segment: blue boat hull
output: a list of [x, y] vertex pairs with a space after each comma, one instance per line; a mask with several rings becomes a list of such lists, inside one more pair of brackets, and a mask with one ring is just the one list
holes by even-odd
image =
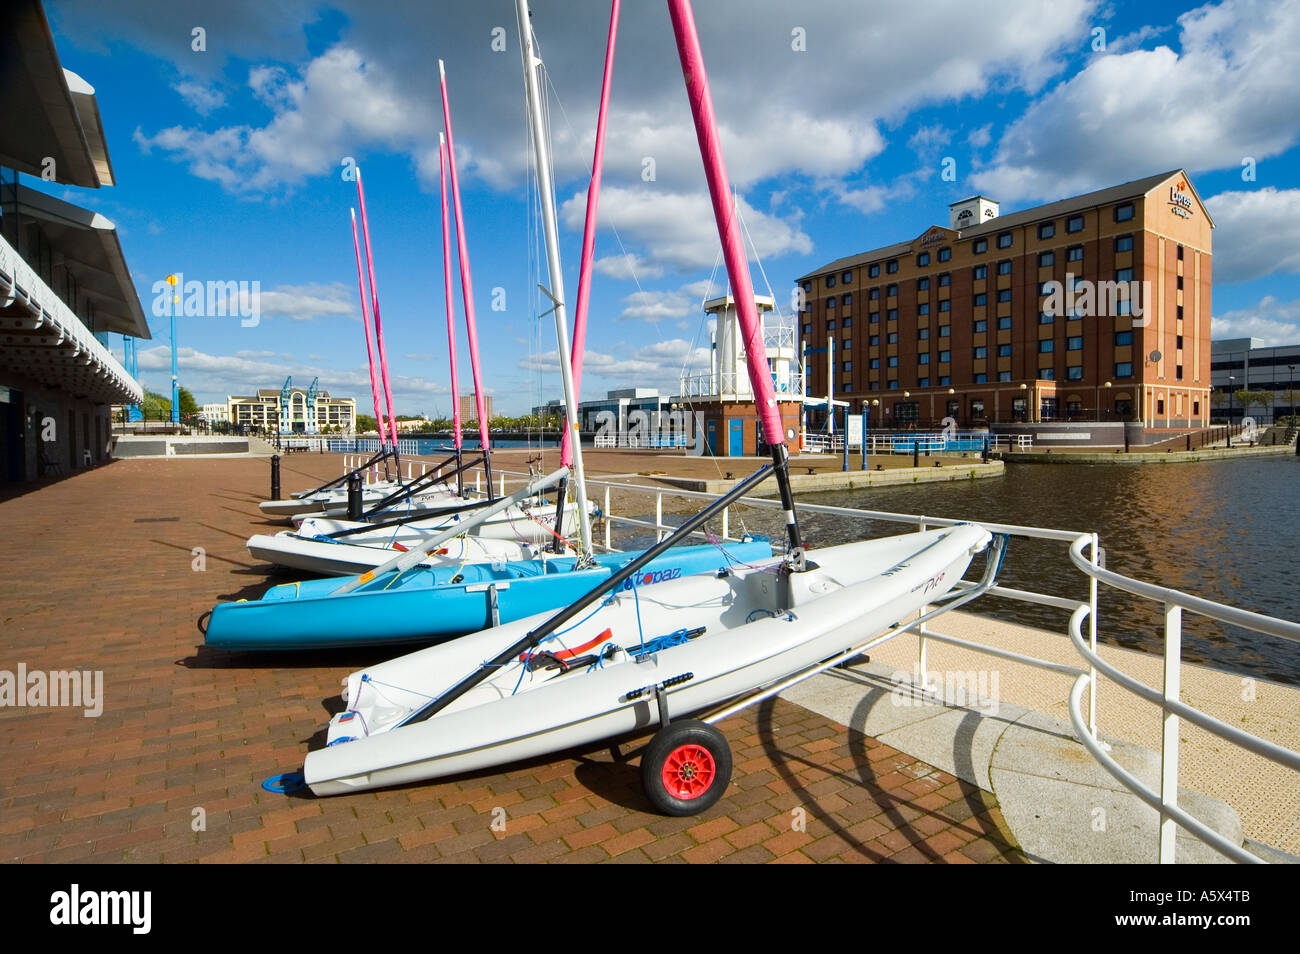
[[[391, 574], [342, 596], [331, 595], [345, 582], [345, 578], [320, 579], [274, 586], [259, 600], [218, 604], [212, 611], [204, 640], [209, 647], [230, 651], [316, 649], [409, 643], [432, 644], [492, 626], [493, 586], [500, 623], [568, 605], [635, 557], [635, 553], [598, 554], [595, 567], [573, 571], [573, 557], [458, 567], [418, 567], [393, 581]], [[637, 572], [638, 587], [771, 557], [771, 541], [759, 536], [752, 541], [725, 544], [725, 554], [715, 545], [675, 547]]]

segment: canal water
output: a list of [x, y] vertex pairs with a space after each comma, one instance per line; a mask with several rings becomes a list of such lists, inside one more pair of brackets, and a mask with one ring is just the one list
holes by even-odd
[[[1108, 569], [1220, 602], [1290, 620], [1300, 620], [1297, 548], [1300, 543], [1300, 459], [1293, 456], [1161, 465], [1008, 465], [1005, 477], [798, 496], [802, 502], [1099, 533]], [[1244, 631], [1184, 613], [1183, 659], [1234, 672], [1300, 685], [1300, 644]], [[1014, 539], [1000, 580], [1013, 587], [1086, 599], [1087, 579], [1070, 564], [1065, 544]], [[1162, 611], [1157, 604], [1102, 587], [1099, 608], [1099, 639], [1156, 654], [1162, 651]], [[906, 532], [902, 525], [873, 521], [866, 529], [845, 518], [808, 514], [800, 519], [806, 537], [814, 546]], [[1064, 632], [1068, 613], [987, 596], [976, 612]], [[771, 511], [749, 510], [742, 518], [748, 528], [777, 535], [781, 527]]]

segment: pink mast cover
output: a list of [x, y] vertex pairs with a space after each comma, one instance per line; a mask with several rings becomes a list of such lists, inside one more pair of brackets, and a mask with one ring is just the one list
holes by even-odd
[[703, 157], [716, 220], [723, 240], [723, 250], [745, 346], [748, 371], [766, 444], [785, 444], [785, 436], [777, 404], [746, 256], [731, 201], [731, 189], [720, 145], [707, 77], [689, 0], [668, 0], [669, 7], [689, 100]]
[[395, 418], [395, 410], [391, 389], [382, 332], [382, 328], [366, 209], [360, 168], [356, 166], [355, 171], [362, 221], [362, 232], [364, 239], [370, 288], [372, 311], [374, 319], [376, 344], [384, 390], [385, 404], [388, 411], [388, 421], [392, 444], [395, 450], [398, 445], [398, 436]]
[[452, 394], [454, 445], [459, 451], [462, 446], [461, 423], [459, 404], [457, 358], [454, 325], [454, 309], [449, 231], [446, 171], [447, 158], [445, 138], [440, 135], [440, 161], [441, 215], [444, 268], [444, 283], [450, 363], [450, 383]]
[[380, 410], [380, 388], [376, 374], [374, 350], [369, 315], [367, 305], [367, 294], [357, 229], [355, 210], [351, 210], [352, 233], [356, 258], [361, 303], [371, 386], [377, 425], [381, 446], [385, 443], [385, 419]]
[[446, 148], [457, 231], [458, 256], [472, 372], [474, 384], [481, 446], [485, 454], [489, 448], [489, 429], [485, 411], [484, 396], [481, 382], [475, 316], [470, 269], [454, 151], [454, 144], [444, 66], [439, 60], [441, 94], [446, 138]]
[[[610, 94], [620, 0], [612, 0], [611, 13], [600, 105], [599, 110], [591, 179], [588, 191], [579, 281], [575, 309], [571, 361], [575, 399], [580, 391], [594, 249], [596, 218], [603, 167], [604, 137], [608, 103]], [[566, 427], [563, 433], [561, 449], [561, 463], [569, 467], [573, 461], [570, 428]]]

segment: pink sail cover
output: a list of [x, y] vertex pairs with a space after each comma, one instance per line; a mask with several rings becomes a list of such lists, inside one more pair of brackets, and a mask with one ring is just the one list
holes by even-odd
[[[604, 138], [608, 103], [610, 94], [620, 0], [612, 0], [609, 31], [590, 185], [588, 191], [579, 281], [575, 308], [571, 360], [575, 400], [580, 392], [591, 279], [598, 202], [603, 168]], [[566, 427], [563, 432], [561, 451], [561, 463], [566, 466], [572, 465], [571, 427]]]
[[785, 444], [785, 438], [761, 331], [747, 260], [731, 200], [731, 189], [720, 145], [708, 81], [689, 0], [667, 0], [709, 186], [715, 216], [723, 246], [724, 256], [745, 346], [748, 370], [765, 441], [770, 445]]
[[376, 420], [381, 446], [385, 443], [385, 419], [380, 410], [380, 387], [377, 378], [371, 328], [367, 303], [367, 294], [357, 229], [355, 210], [351, 210], [352, 236], [354, 240], [361, 303], [371, 386]]
[[398, 436], [395, 418], [395, 411], [389, 378], [379, 305], [364, 193], [360, 168], [356, 166], [355, 171], [362, 222], [362, 232], [364, 240], [370, 288], [372, 310], [375, 326], [376, 345], [384, 391], [385, 405], [388, 411], [388, 421], [392, 444], [395, 449], [398, 445]]
[[446, 139], [446, 147], [457, 233], [458, 256], [472, 372], [474, 384], [481, 446], [485, 453], [489, 448], [489, 430], [481, 381], [472, 284], [454, 149], [454, 145], [445, 72], [440, 61], [440, 81]]
[[446, 143], [440, 138], [440, 148], [441, 221], [442, 231], [445, 299], [450, 366], [450, 384], [452, 395], [454, 446], [459, 451], [462, 447], [461, 422], [459, 404], [458, 377], [451, 262], [452, 251], [450, 247], [446, 168], [447, 162]]

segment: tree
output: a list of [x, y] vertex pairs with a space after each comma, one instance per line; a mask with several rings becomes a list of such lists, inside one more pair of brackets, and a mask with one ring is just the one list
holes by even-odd
[[378, 424], [376, 420], [373, 416], [364, 414], [358, 414], [356, 420], [356, 428], [358, 433], [364, 433], [372, 431], [378, 432]]
[[145, 420], [163, 420], [170, 417], [171, 403], [169, 399], [158, 393], [146, 390], [144, 399], [141, 403], [141, 409]]
[[198, 414], [201, 410], [191, 392], [184, 387], [179, 387], [178, 392], [179, 409], [181, 417], [187, 417]]

